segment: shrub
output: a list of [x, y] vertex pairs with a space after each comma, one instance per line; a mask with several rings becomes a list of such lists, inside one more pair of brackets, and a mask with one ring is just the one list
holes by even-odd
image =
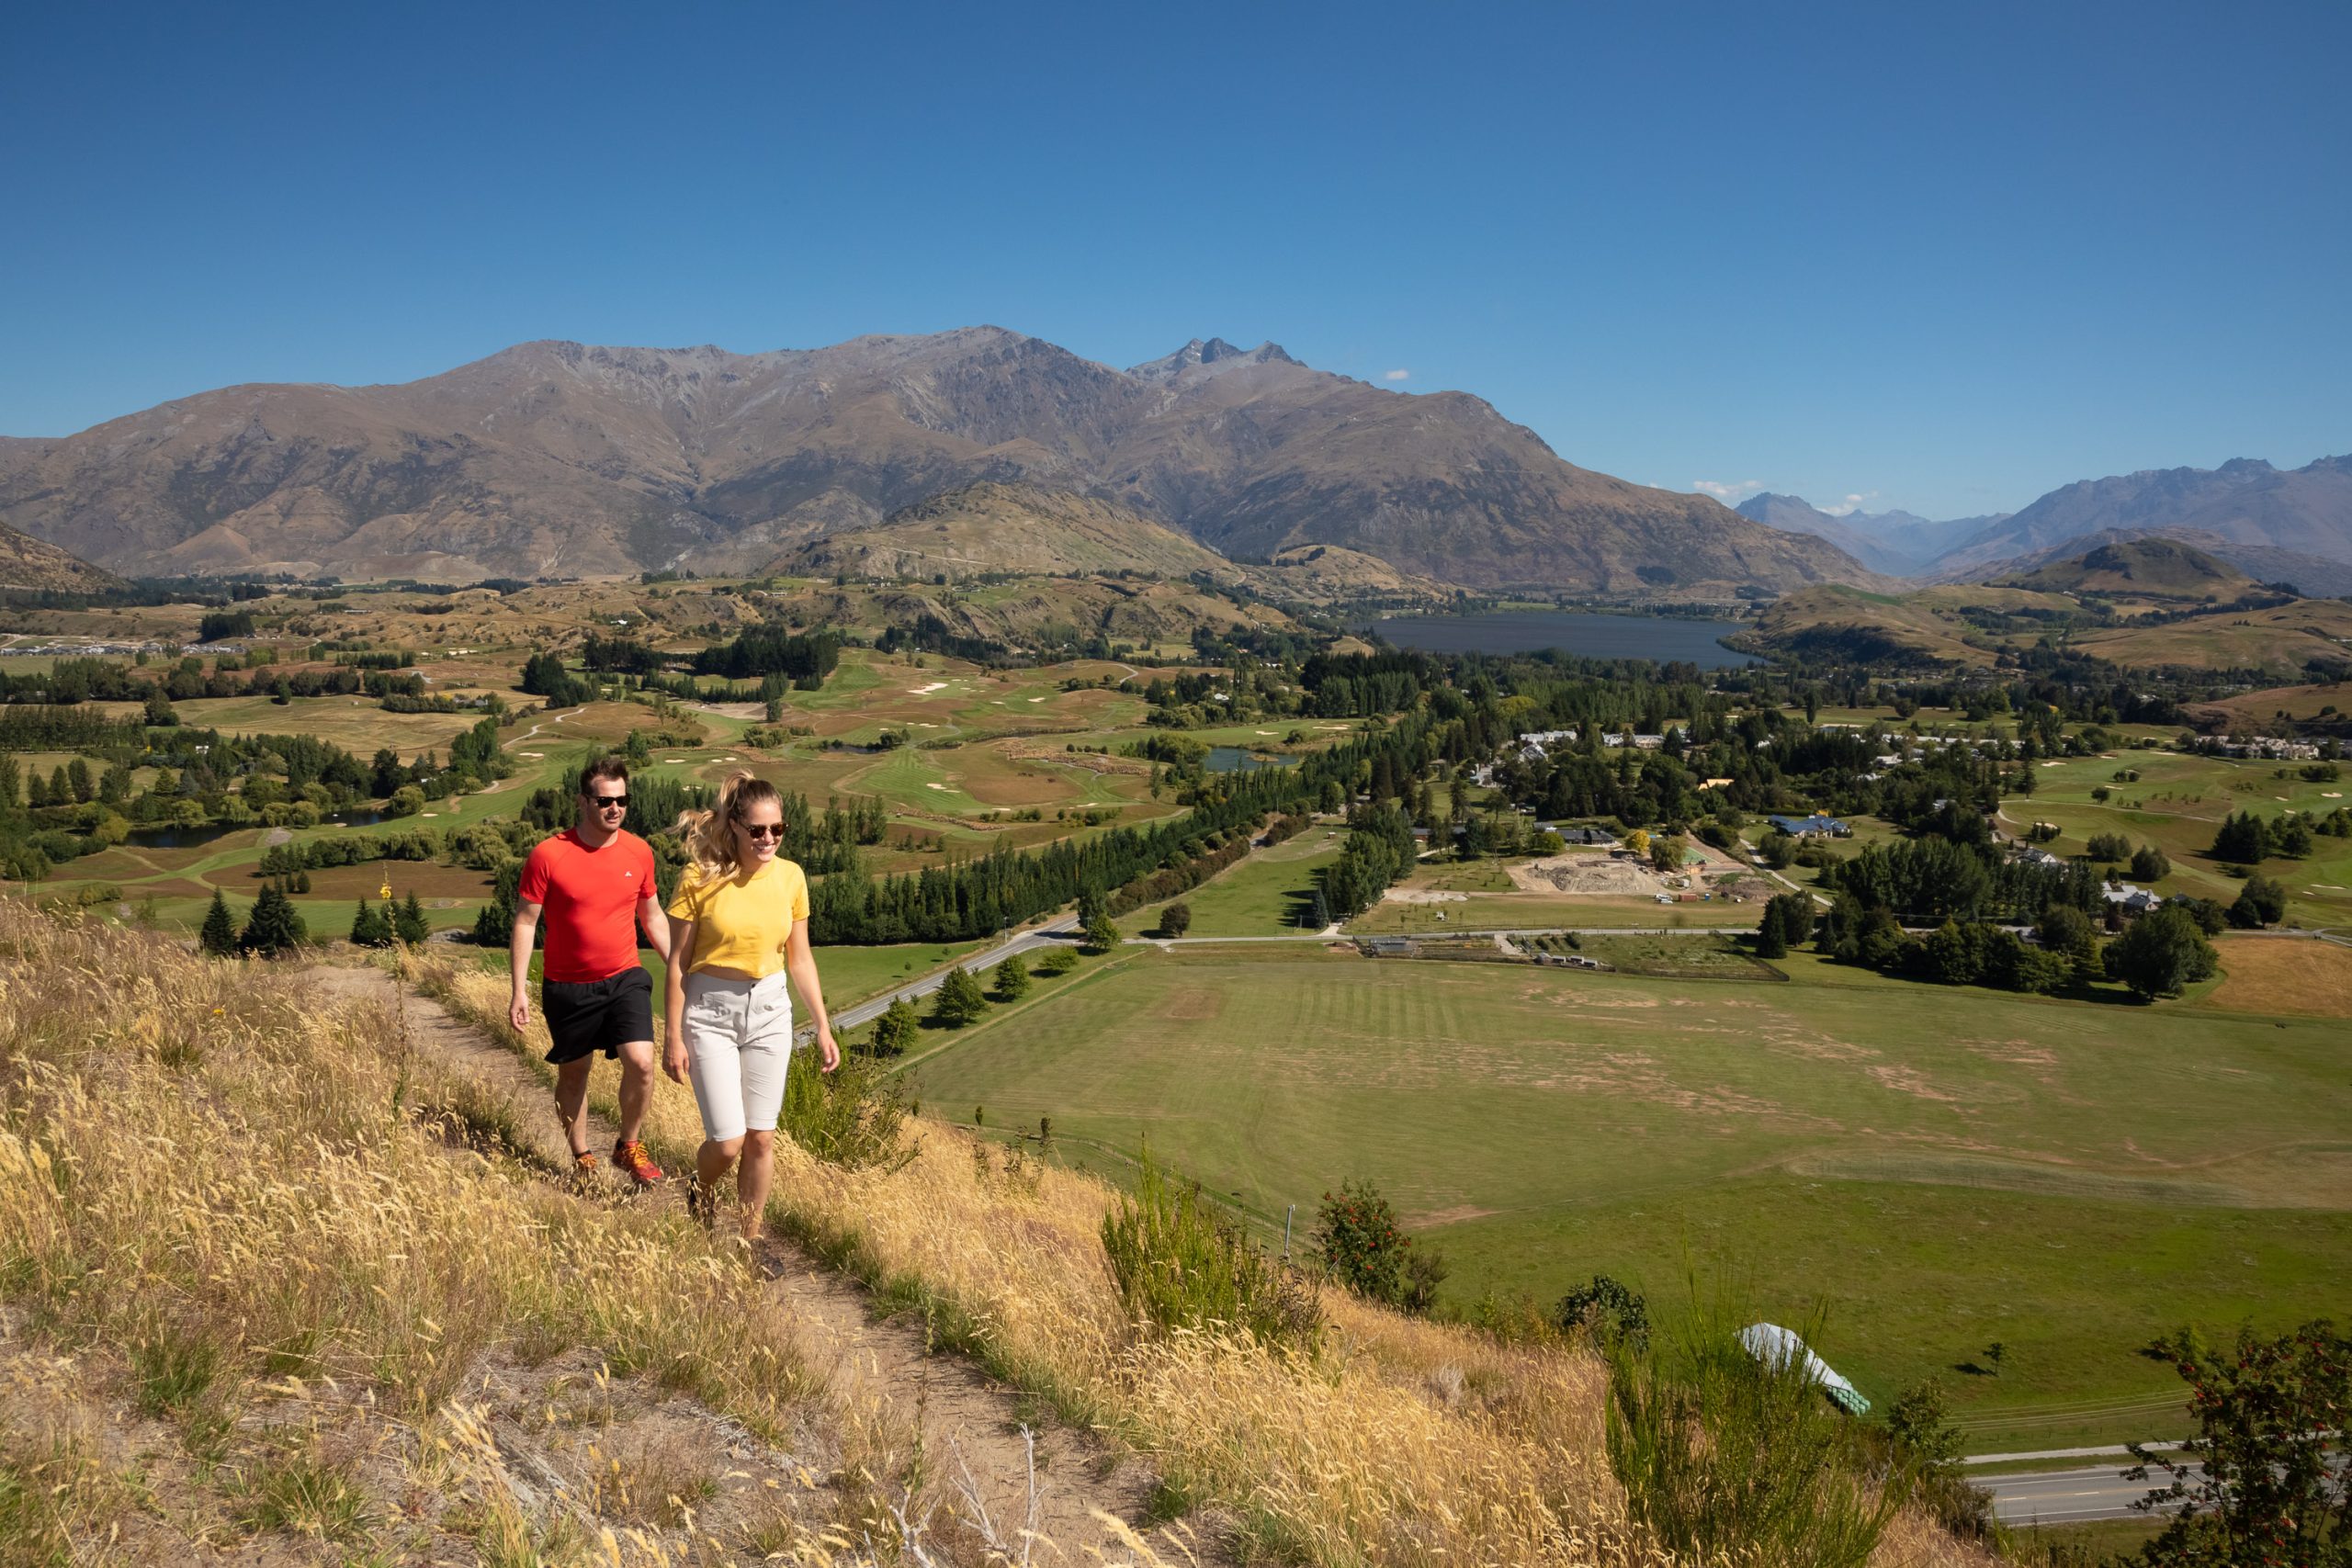
[[1770, 1365], [1750, 1355], [1736, 1338], [1739, 1318], [1719, 1303], [1713, 1312], [1695, 1307], [1666, 1343], [1644, 1348], [1623, 1336], [1609, 1348], [1610, 1384], [1605, 1445], [1632, 1511], [1671, 1551], [1696, 1561], [1736, 1561], [1763, 1568], [1861, 1568], [1909, 1493], [1906, 1476], [1893, 1475], [1874, 1488], [1860, 1474], [1860, 1456], [1845, 1418], [1827, 1404], [1798, 1357]]
[[1187, 904], [1180, 901], [1167, 906], [1159, 916], [1159, 931], [1164, 937], [1181, 937], [1188, 931], [1192, 921], [1192, 912]]
[[1411, 1239], [1399, 1226], [1392, 1205], [1369, 1180], [1343, 1181], [1339, 1194], [1324, 1193], [1318, 1213], [1317, 1246], [1323, 1261], [1339, 1282], [1356, 1293], [1379, 1302], [1395, 1302], [1398, 1296]]
[[1207, 1205], [1197, 1184], [1171, 1184], [1145, 1148], [1134, 1198], [1120, 1196], [1102, 1220], [1101, 1235], [1109, 1266], [1129, 1312], [1137, 1319], [1163, 1330], [1220, 1325], [1238, 1329], [1267, 1344], [1312, 1343], [1318, 1335], [1322, 1315], [1311, 1290]]
[[2171, 867], [2168, 858], [2154, 843], [2139, 846], [2131, 857], [2130, 867], [2132, 875], [2140, 880], [2151, 883], [2161, 880], [2169, 874]]
[[1607, 1275], [1596, 1273], [1589, 1283], [1576, 1287], [1560, 1300], [1553, 1318], [1563, 1333], [1587, 1332], [1602, 1345], [1611, 1345], [1621, 1339], [1630, 1340], [1637, 1349], [1646, 1346], [1650, 1333], [1645, 1297]]
[[1887, 1451], [1878, 1467], [1891, 1473], [1907, 1473], [1915, 1479], [1915, 1500], [1950, 1531], [1963, 1538], [1983, 1539], [1992, 1534], [1991, 1494], [1970, 1483], [1959, 1465], [1964, 1449], [1960, 1429], [1949, 1417], [1946, 1391], [1940, 1382], [1931, 1377], [1901, 1392], [1888, 1406], [1883, 1435]]
[[2163, 1469], [2170, 1482], [2151, 1497], [2188, 1505], [2139, 1556], [2151, 1568], [2190, 1568], [2210, 1563], [2335, 1564], [2344, 1562], [2352, 1548], [2352, 1502], [2330, 1478], [2329, 1442], [2352, 1416], [2352, 1341], [2324, 1319], [2273, 1338], [2243, 1328], [2233, 1349], [2211, 1348], [2188, 1329], [2154, 1341], [2145, 1354], [2172, 1363], [2191, 1390], [2190, 1411], [2199, 1429], [2190, 1455], [2177, 1461], [2154, 1458], [2135, 1445], [2130, 1479], [2147, 1480], [2151, 1468]]
[[1031, 989], [1032, 979], [1025, 966], [1016, 959], [1000, 963], [996, 967], [996, 993], [999, 999], [1007, 1002], [1016, 1001]]
[[1076, 967], [1079, 962], [1079, 955], [1074, 950], [1065, 947], [1056, 947], [1046, 952], [1036, 964], [1036, 973], [1046, 976], [1058, 976], [1067, 974]]
[[812, 1049], [792, 1052], [779, 1125], [793, 1140], [815, 1157], [853, 1170], [876, 1167], [896, 1169], [912, 1156], [901, 1147], [900, 1129], [910, 1110], [904, 1083], [875, 1057], [845, 1054], [836, 1072], [823, 1073]]

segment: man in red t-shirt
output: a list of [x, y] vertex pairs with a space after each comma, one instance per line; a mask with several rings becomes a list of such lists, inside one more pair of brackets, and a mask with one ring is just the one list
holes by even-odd
[[655, 866], [650, 845], [623, 828], [629, 799], [627, 768], [619, 758], [608, 756], [588, 765], [581, 783], [575, 826], [536, 845], [521, 874], [510, 949], [512, 988], [510, 1021], [519, 1032], [528, 1025], [527, 971], [542, 911], [548, 919], [540, 998], [553, 1043], [545, 1059], [558, 1066], [557, 1109], [578, 1170], [588, 1171], [597, 1161], [586, 1145], [585, 1100], [593, 1058], [598, 1051], [621, 1062], [619, 1136], [613, 1162], [641, 1186], [660, 1182], [664, 1175], [639, 1140], [653, 1082], [651, 979], [639, 961], [637, 930], [640, 922], [653, 949], [668, 961], [671, 931], [655, 887]]

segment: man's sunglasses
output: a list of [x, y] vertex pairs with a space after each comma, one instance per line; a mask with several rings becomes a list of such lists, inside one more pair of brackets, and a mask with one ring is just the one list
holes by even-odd
[[598, 809], [626, 809], [629, 803], [630, 795], [626, 793], [616, 795], [595, 795], [589, 797]]
[[781, 823], [758, 825], [738, 822], [738, 826], [749, 835], [756, 839], [781, 839], [785, 829]]

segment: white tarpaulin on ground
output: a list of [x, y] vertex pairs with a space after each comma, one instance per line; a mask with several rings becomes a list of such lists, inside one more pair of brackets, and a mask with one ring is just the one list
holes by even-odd
[[1849, 1382], [1811, 1351], [1797, 1334], [1779, 1325], [1760, 1322], [1741, 1331], [1738, 1337], [1744, 1348], [1759, 1360], [1776, 1369], [1786, 1366], [1799, 1358], [1809, 1379], [1824, 1388], [1836, 1404], [1857, 1416], [1870, 1409], [1870, 1402]]

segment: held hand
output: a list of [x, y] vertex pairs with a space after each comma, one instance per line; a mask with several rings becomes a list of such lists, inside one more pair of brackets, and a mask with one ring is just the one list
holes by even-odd
[[670, 1035], [670, 1043], [664, 1048], [663, 1071], [673, 1081], [681, 1084], [685, 1083], [688, 1067], [688, 1055], [682, 1040], [674, 1031]]
[[820, 1026], [817, 1032], [816, 1042], [820, 1053], [823, 1072], [831, 1073], [837, 1069], [841, 1061], [840, 1052], [828, 1023]]
[[521, 991], [513, 993], [508, 1017], [512, 1026], [518, 1034], [526, 1031], [530, 1021], [530, 1010], [526, 997]]

